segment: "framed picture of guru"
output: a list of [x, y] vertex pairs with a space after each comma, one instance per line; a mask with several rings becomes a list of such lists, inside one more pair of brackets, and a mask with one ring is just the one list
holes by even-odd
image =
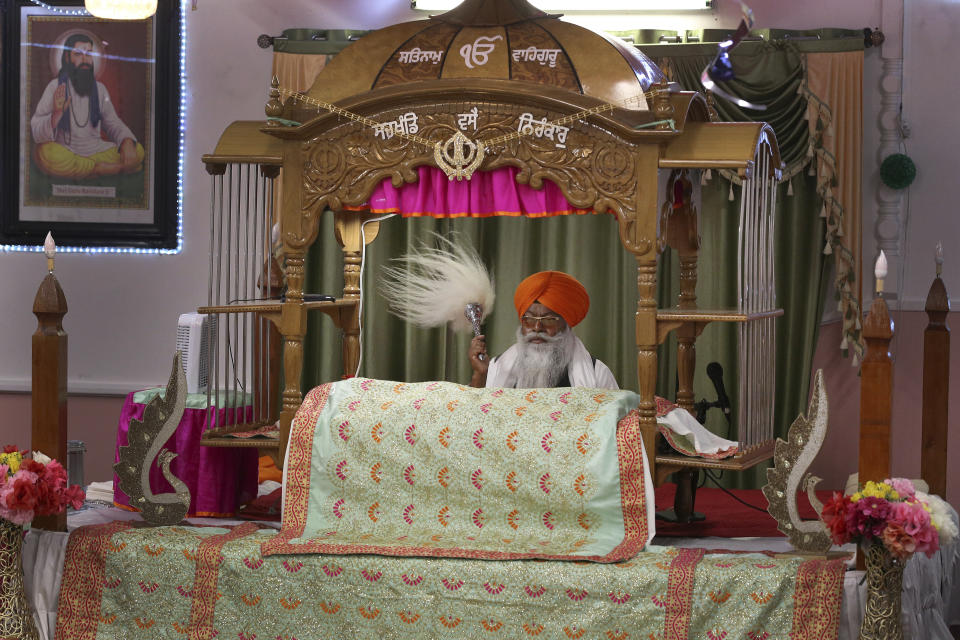
[[8, 245], [40, 245], [50, 230], [60, 246], [176, 248], [178, 219], [177, 180], [179, 126], [179, 2], [161, 1], [156, 16], [138, 21], [104, 20], [80, 13], [82, 2], [49, 0], [39, 5], [29, 0], [0, 0], [2, 11], [2, 98], [0, 102], [0, 243]]

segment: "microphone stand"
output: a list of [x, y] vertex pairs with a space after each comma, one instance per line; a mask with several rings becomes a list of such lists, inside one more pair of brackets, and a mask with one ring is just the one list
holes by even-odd
[[[672, 522], [685, 523], [704, 521], [707, 517], [702, 513], [694, 510], [700, 470], [695, 468], [687, 468], [674, 472], [674, 479], [676, 490], [673, 508], [662, 510], [656, 513], [656, 519]], [[718, 362], [710, 362], [707, 367], [707, 374], [710, 378], [717, 393], [717, 400], [713, 401], [702, 399], [694, 403], [695, 417], [698, 422], [705, 424], [708, 410], [718, 408], [722, 410], [727, 420], [729, 434], [729, 426], [732, 422], [730, 403], [723, 384], [723, 368]], [[678, 509], [678, 505], [689, 505], [689, 513], [684, 513], [686, 508]], [[668, 448], [668, 443], [662, 443]]]

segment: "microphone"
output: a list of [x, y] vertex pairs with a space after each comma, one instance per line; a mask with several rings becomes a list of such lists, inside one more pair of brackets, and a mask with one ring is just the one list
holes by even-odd
[[730, 401], [726, 393], [723, 381], [723, 370], [721, 365], [717, 362], [710, 362], [706, 368], [706, 373], [711, 380], [717, 393], [717, 406], [719, 406], [730, 422], [731, 406]]

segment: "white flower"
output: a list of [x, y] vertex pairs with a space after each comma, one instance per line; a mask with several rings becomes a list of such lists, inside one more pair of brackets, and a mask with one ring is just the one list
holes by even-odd
[[53, 460], [48, 456], [39, 451], [32, 451], [32, 459], [37, 462], [45, 465], [50, 463]]
[[953, 510], [951, 506], [939, 496], [917, 492], [916, 496], [930, 507], [931, 522], [938, 531], [939, 538], [939, 542], [941, 546], [952, 543], [958, 536], [958, 526], [956, 521], [953, 516]]

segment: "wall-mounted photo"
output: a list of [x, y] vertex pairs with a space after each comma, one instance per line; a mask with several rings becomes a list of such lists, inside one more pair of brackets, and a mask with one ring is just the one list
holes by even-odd
[[179, 20], [177, 3], [162, 3], [156, 15], [145, 20], [118, 21], [65, 13], [83, 7], [77, 3], [47, 3], [45, 8], [27, 0], [0, 0], [4, 6], [3, 87], [2, 191], [0, 240], [6, 244], [22, 245], [41, 244], [48, 230], [64, 245], [172, 248], [176, 246], [177, 217], [178, 64]]

